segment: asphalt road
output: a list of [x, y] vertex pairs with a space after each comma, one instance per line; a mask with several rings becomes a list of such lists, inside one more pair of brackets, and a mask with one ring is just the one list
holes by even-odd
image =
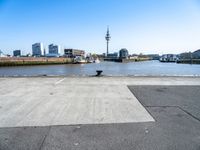
[[200, 91], [200, 86], [129, 86], [129, 88], [157, 122], [139, 123], [111, 124], [91, 125], [93, 124], [88, 125], [62, 126], [29, 127], [9, 128], [0, 128], [0, 149], [3, 150], [47, 150], [61, 149], [66, 150], [103, 150], [107, 149], [112, 150], [200, 150]]

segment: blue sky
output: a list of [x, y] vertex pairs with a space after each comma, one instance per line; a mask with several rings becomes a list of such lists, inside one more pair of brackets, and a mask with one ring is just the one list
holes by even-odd
[[161, 54], [168, 53], [179, 53], [187, 51], [193, 51], [200, 48], [200, 0], [0, 0], [0, 48], [5, 53], [12, 53], [12, 50], [20, 49], [25, 53], [31, 52], [31, 45], [36, 42], [43, 42], [47, 49], [48, 44], [54, 43], [59, 45], [63, 48], [74, 48], [83, 49], [88, 52], [101, 53], [106, 52], [106, 42], [104, 37], [106, 33], [107, 24], [109, 25], [112, 38], [110, 44], [110, 52], [115, 52], [122, 48], [127, 48], [132, 53], [142, 53], [146, 54], [151, 53], [157, 53]]

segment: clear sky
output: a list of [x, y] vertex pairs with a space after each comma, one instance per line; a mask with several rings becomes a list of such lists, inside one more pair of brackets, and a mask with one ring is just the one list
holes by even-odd
[[161, 54], [168, 53], [179, 53], [187, 51], [193, 51], [200, 48], [200, 0], [0, 0], [0, 49], [5, 53], [12, 53], [12, 50], [20, 49], [25, 53], [31, 52], [31, 45], [36, 42], [43, 42], [46, 48], [47, 48], [49, 44], [54, 43], [59, 45], [64, 48], [74, 48], [83, 49], [88, 52], [101, 53], [106, 52], [106, 44], [105, 37], [107, 25], [109, 25], [112, 38], [110, 44], [110, 52], [115, 52], [122, 48], [127, 48], [130, 53], [142, 53], [146, 54], [151, 53], [157, 53]]

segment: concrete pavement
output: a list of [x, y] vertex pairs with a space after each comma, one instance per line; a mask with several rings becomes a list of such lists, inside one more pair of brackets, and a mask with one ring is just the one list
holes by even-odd
[[72, 78], [28, 78], [30, 79], [22, 78], [16, 78], [8, 80], [10, 79], [1, 80], [0, 82], [2, 86], [0, 92], [0, 127], [10, 127], [33, 126], [65, 125], [88, 124], [98, 124], [115, 123], [148, 122], [155, 121], [151, 116], [129, 90], [128, 87], [122, 84], [108, 84], [109, 80], [100, 81], [100, 83], [90, 82], [90, 78], [84, 80]]
[[[67, 149], [82, 150], [102, 150], [106, 149], [117, 150], [171, 150], [200, 150], [200, 103], [199, 99], [200, 95], [200, 78], [186, 77], [164, 77], [160, 78], [156, 77], [121, 77], [85, 78], [68, 78], [60, 77], [58, 78], [0, 78], [0, 123], [2, 127], [0, 129], [0, 150], [8, 149], [27, 150], [41, 150]], [[87, 100], [90, 96], [94, 97], [95, 101]], [[75, 95], [80, 92], [85, 93], [79, 95], [82, 99]], [[70, 103], [69, 108], [66, 108], [66, 102]], [[101, 116], [105, 116], [102, 121], [97, 115]], [[91, 108], [95, 109], [98, 114], [94, 113]], [[85, 112], [93, 112], [91, 116], [90, 113], [81, 114]], [[58, 118], [64, 118], [63, 122]], [[81, 118], [86, 116], [87, 120]], [[70, 101], [73, 97], [75, 101]], [[71, 126], [69, 122], [73, 122]], [[18, 98], [23, 96], [23, 99]], [[81, 108], [86, 107], [87, 109]]]

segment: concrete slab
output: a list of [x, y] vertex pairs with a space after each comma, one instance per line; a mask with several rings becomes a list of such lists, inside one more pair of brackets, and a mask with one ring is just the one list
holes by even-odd
[[[116, 123], [110, 124], [95, 124], [69, 125], [54, 126], [34, 127], [20, 127], [0, 128], [0, 150], [25, 150], [29, 149], [40, 150], [55, 150], [59, 149], [90, 150], [96, 149], [101, 150], [107, 149], [112, 150], [128, 150], [132, 149], [137, 150], [198, 150], [200, 149], [200, 119], [198, 114], [200, 114], [199, 87], [199, 78], [168, 78], [120, 78], [115, 78], [94, 78], [90, 79], [86, 78], [79, 79], [73, 78], [47, 78], [49, 79], [38, 78], [36, 81], [35, 78], [25, 78], [11, 79], [7, 78], [0, 81], [0, 116], [6, 117], [3, 112], [7, 113], [8, 120], [14, 123], [25, 118], [31, 119], [31, 117], [37, 116], [41, 113], [52, 117], [53, 121], [57, 119], [55, 116], [60, 116], [64, 117], [69, 114], [61, 113], [68, 109], [64, 100], [74, 97], [71, 91], [74, 89], [76, 93], [80, 91], [93, 93], [99, 89], [95, 96], [96, 100], [102, 96], [97, 93], [105, 92], [116, 93], [112, 89], [116, 90], [121, 93], [116, 94], [122, 97], [129, 97], [123, 91], [127, 92], [124, 86], [133, 84], [134, 85], [138, 84], [140, 86], [135, 86], [129, 87], [138, 99], [155, 119], [155, 122]], [[100, 85], [101, 89], [95, 88], [87, 88], [92, 90], [88, 92], [83, 85], [93, 86]], [[83, 94], [83, 99], [77, 97], [78, 101], [87, 101], [87, 94]], [[114, 104], [115, 94], [112, 98], [107, 94], [103, 97], [109, 97]], [[60, 105], [55, 105], [54, 99], [60, 102]], [[23, 97], [20, 102], [15, 102], [19, 97]], [[22, 109], [29, 110], [26, 114]], [[71, 114], [77, 113], [70, 109]], [[16, 115], [12, 118], [12, 113], [16, 113]], [[42, 96], [43, 102], [38, 98]], [[41, 105], [45, 106], [42, 108], [38, 107]], [[146, 86], [148, 83], [153, 86]], [[58, 94], [62, 100], [58, 99]], [[45, 123], [49, 121], [47, 117]], [[14, 111], [9, 114], [10, 110]], [[89, 106], [91, 102], [87, 102]], [[77, 88], [73, 87], [75, 84]], [[169, 86], [162, 86], [164, 85], [171, 85]], [[30, 97], [34, 95], [36, 97]], [[9, 97], [6, 96], [8, 93]], [[106, 88], [108, 86], [111, 88]], [[126, 99], [125, 101], [130, 101]]]
[[[12, 78], [11, 81], [6, 79], [7, 83], [1, 80], [0, 88], [1, 86], [0, 105], [0, 127], [10, 127], [33, 126], [65, 125], [86, 124], [94, 124], [117, 123], [146, 122], [150, 122], [155, 120], [151, 116], [129, 90], [126, 85], [118, 83], [114, 85], [111, 81], [108, 85], [109, 79], [89, 78], [66, 78]], [[94, 79], [94, 82], [90, 81]]]
[[18, 128], [0, 128], [0, 150], [40, 150], [43, 145], [45, 139], [49, 132], [50, 127], [22, 127]]
[[139, 100], [143, 105], [143, 106], [156, 107], [154, 106], [166, 107], [170, 106], [175, 107], [179, 107], [184, 110], [186, 111], [195, 117], [199, 118], [200, 121], [200, 87], [199, 85], [187, 86], [165, 86], [161, 85], [153, 86], [149, 85], [149, 86], [144, 85], [146, 86], [139, 85], [141, 86], [129, 86], [130, 89], [133, 93]]
[[132, 149], [137, 150], [167, 150], [171, 149], [182, 150], [198, 150], [200, 147], [199, 139], [200, 141], [200, 126], [199, 121], [193, 118], [189, 115], [177, 107], [148, 107], [148, 111], [156, 118], [156, 122], [131, 123], [119, 124], [106, 124], [63, 126], [32, 127], [8, 128], [0, 128], [0, 149], [2, 150], [6, 149], [7, 150], [51, 150], [65, 149], [76, 150], [95, 150], [93, 149], [103, 150], [107, 149], [112, 150], [128, 150]]
[[200, 126], [198, 121], [189, 116], [189, 115], [178, 108], [163, 108], [148, 108], [148, 110], [155, 118], [157, 122], [147, 123], [137, 123], [100, 125], [92, 125], [70, 126], [56, 126], [52, 127], [50, 132], [44, 143], [42, 150], [70, 149], [71, 150], [95, 150], [93, 149], [103, 150], [107, 149], [112, 150], [167, 150], [198, 150], [200, 147], [199, 139], [200, 141]]

